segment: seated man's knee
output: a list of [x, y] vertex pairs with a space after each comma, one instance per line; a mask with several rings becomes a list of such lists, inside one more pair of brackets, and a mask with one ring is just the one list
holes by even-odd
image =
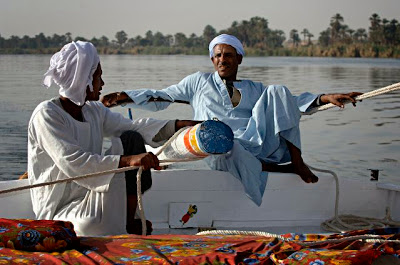
[[[143, 138], [139, 132], [133, 131], [126, 131], [120, 135], [124, 151], [124, 155], [135, 155], [147, 152], [146, 151], [145, 146]], [[137, 190], [136, 178], [137, 170], [131, 170], [125, 172], [126, 185], [128, 194], [136, 194]], [[151, 170], [147, 170], [142, 172], [141, 179], [141, 192], [143, 193], [152, 186]]]
[[143, 153], [147, 152], [146, 151], [145, 146], [143, 138], [139, 132], [133, 131], [129, 130], [131, 131], [126, 131], [122, 133], [120, 137], [123, 147], [124, 151], [124, 155], [133, 155]]
[[[127, 194], [130, 195], [136, 195], [137, 193], [137, 177], [136, 179], [137, 170], [133, 170], [131, 171], [126, 171], [125, 174], [126, 186]], [[152, 187], [152, 179], [150, 170], [146, 170], [148, 171], [143, 171], [141, 177], [141, 193], [143, 193]]]
[[279, 95], [285, 95], [289, 93], [290, 95], [290, 92], [288, 88], [284, 86], [278, 85], [272, 85], [268, 87], [268, 91], [270, 94]]

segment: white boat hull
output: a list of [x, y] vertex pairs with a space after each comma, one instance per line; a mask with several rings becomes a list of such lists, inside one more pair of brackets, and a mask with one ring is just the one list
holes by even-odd
[[[317, 184], [305, 184], [298, 175], [275, 173], [270, 174], [261, 206], [255, 205], [245, 194], [241, 183], [227, 172], [207, 170], [186, 170], [172, 169], [153, 172], [153, 186], [143, 197], [143, 202], [146, 218], [152, 221], [155, 229], [198, 227], [232, 228], [251, 229], [266, 229], [276, 227], [319, 227], [321, 223], [335, 215], [335, 180], [330, 174], [318, 174], [320, 178]], [[393, 219], [400, 220], [400, 186], [383, 184], [378, 182], [355, 180], [340, 178], [339, 214], [350, 214], [368, 217], [385, 218], [386, 208], [390, 207]], [[12, 193], [0, 195], [0, 217], [7, 218], [34, 218], [29, 189]], [[29, 180], [0, 181], [1, 190], [27, 185]], [[182, 219], [190, 205], [196, 205], [198, 211], [183, 224]]]

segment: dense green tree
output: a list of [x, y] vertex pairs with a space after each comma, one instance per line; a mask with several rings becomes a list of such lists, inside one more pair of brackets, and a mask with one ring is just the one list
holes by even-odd
[[152, 45], [158, 47], [163, 46], [167, 46], [167, 44], [163, 34], [159, 32], [156, 32], [153, 37]]
[[[130, 39], [124, 31], [117, 32], [114, 40], [109, 40], [105, 35], [100, 38], [93, 37], [90, 41], [100, 48], [99, 53], [137, 53], [141, 54], [158, 53], [170, 54], [179, 53], [192, 54], [205, 53], [209, 42], [218, 34], [225, 33], [237, 36], [248, 50], [249, 54], [260, 55], [281, 55], [344, 56], [387, 56], [400, 57], [400, 26], [398, 20], [382, 18], [375, 13], [371, 15], [370, 19], [369, 33], [364, 28], [355, 30], [344, 24], [344, 18], [338, 13], [330, 18], [328, 28], [320, 33], [317, 43], [311, 47], [291, 49], [290, 47], [282, 47], [286, 39], [285, 34], [281, 29], [274, 30], [269, 28], [268, 19], [260, 17], [254, 17], [240, 22], [234, 21], [230, 27], [217, 32], [211, 25], [207, 25], [200, 36], [193, 33], [188, 36], [179, 32], [173, 35], [164, 35], [160, 32], [147, 31], [144, 37], [139, 35]], [[26, 35], [21, 38], [16, 35], [6, 39], [0, 35], [0, 53], [25, 53], [38, 52], [51, 53], [73, 39], [72, 34], [68, 32], [62, 35], [54, 34], [46, 37], [42, 32], [32, 38]], [[303, 44], [311, 45], [313, 36], [305, 27], [299, 34], [296, 29], [290, 31], [288, 39], [297, 48], [302, 38]], [[87, 40], [86, 38], [78, 36], [74, 40]]]
[[364, 42], [367, 38], [368, 36], [366, 30], [362, 28], [358, 28], [360, 29], [357, 29], [353, 35], [353, 38], [355, 42]]
[[53, 34], [53, 35], [50, 40], [51, 46], [55, 46], [55, 47], [59, 46], [60, 47], [66, 44], [67, 43], [66, 38], [66, 36], [64, 35]]
[[145, 37], [144, 39], [146, 40], [147, 46], [152, 46], [154, 42], [154, 38], [153, 33], [151, 30], [149, 30], [145, 33]]
[[128, 38], [128, 36], [123, 30], [118, 32], [117, 32], [115, 36], [117, 42], [120, 47], [124, 47], [123, 46], [126, 42]]
[[318, 40], [320, 44], [320, 45], [325, 47], [329, 45], [331, 42], [331, 29], [329, 26], [326, 30], [321, 32], [319, 37]]
[[382, 21], [379, 15], [375, 13], [371, 15], [371, 16], [369, 19], [371, 24], [369, 28], [369, 37], [371, 42], [375, 44], [379, 44], [382, 43], [383, 39], [383, 32], [381, 23]]
[[266, 46], [262, 44], [267, 44], [268, 40], [270, 36], [270, 30], [268, 26], [268, 20], [264, 18], [258, 17], [254, 17], [250, 19], [250, 20], [248, 32], [249, 42], [249, 46], [259, 46], [261, 47]]
[[331, 27], [331, 41], [335, 42], [337, 41], [339, 37], [340, 31], [343, 26], [341, 23], [344, 21], [344, 18], [338, 13], [331, 17], [330, 25]]
[[78, 37], [75, 37], [74, 41], [76, 42], [77, 41], [88, 41], [88, 39], [85, 39], [87, 38], [80, 36], [76, 36]]
[[95, 37], [94, 37], [89, 41], [96, 47], [100, 47], [100, 40]]
[[300, 33], [302, 34], [304, 38], [304, 42], [305, 42], [307, 37], [308, 37], [309, 33], [308, 29], [304, 28], [302, 32]]
[[186, 45], [187, 39], [186, 35], [183, 33], [176, 33], [174, 36], [174, 42], [175, 46], [182, 47], [184, 47]]
[[298, 30], [294, 29], [293, 28], [290, 32], [290, 39], [292, 42], [293, 46], [297, 47], [301, 40], [300, 39], [298, 32]]
[[205, 44], [207, 44], [211, 42], [213, 38], [217, 36], [217, 33], [215, 28], [210, 25], [208, 25], [204, 28], [202, 37], [203, 37]]
[[199, 47], [203, 46], [203, 39], [202, 37], [198, 37], [196, 34], [192, 33], [189, 37], [187, 41], [187, 45], [185, 46], [190, 47]]
[[104, 36], [100, 37], [99, 41], [99, 45], [102, 47], [105, 47], [109, 45], [109, 40], [106, 36], [102, 35]]
[[35, 36], [36, 47], [39, 49], [46, 48], [49, 46], [49, 42], [47, 37], [46, 39], [46, 37], [43, 33], [39, 33], [39, 34]]
[[0, 48], [3, 47], [4, 47], [5, 40], [1, 35], [0, 33]]
[[396, 37], [398, 31], [399, 25], [398, 21], [396, 19], [392, 19], [389, 23], [386, 19], [387, 23], [383, 23], [383, 32], [385, 43], [389, 45], [395, 45], [399, 43], [399, 41]]
[[150, 45], [150, 41], [146, 38], [142, 38], [142, 37], [138, 35], [135, 39], [137, 42], [139, 47], [140, 46], [148, 46]]
[[284, 42], [286, 38], [284, 32], [281, 30], [275, 30], [271, 31], [271, 33], [269, 39], [268, 37], [268, 42], [267, 42], [270, 48], [279, 48], [283, 46], [283, 42]]
[[271, 31], [268, 26], [268, 22], [265, 18], [257, 17], [253, 17], [248, 21], [244, 20], [240, 23], [236, 22], [236, 21], [232, 23], [231, 27], [226, 30], [219, 32], [222, 33], [226, 33], [231, 34], [235, 36], [243, 42], [244, 46], [253, 47], [263, 48], [264, 49], [271, 45], [273, 42], [269, 43], [271, 35]]
[[65, 35], [65, 39], [67, 43], [71, 42], [72, 40], [72, 34], [69, 32], [68, 31]]

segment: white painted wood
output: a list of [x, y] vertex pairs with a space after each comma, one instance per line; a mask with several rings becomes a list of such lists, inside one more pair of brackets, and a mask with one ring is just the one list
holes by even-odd
[[[8, 218], [15, 219], [19, 218], [36, 219], [33, 211], [32, 206], [30, 195], [30, 190], [24, 190], [8, 194], [4, 194], [0, 195], [0, 217], [4, 218]], [[29, 185], [29, 181], [26, 179], [22, 180], [0, 181], [0, 190], [9, 189]]]
[[[180, 203], [205, 203], [202, 208], [211, 220], [203, 226], [211, 226], [219, 229], [223, 227], [244, 229], [289, 227], [295, 230], [300, 227], [318, 227], [320, 223], [334, 216], [335, 196], [335, 180], [328, 174], [317, 174], [321, 178], [317, 184], [305, 184], [298, 175], [275, 173], [270, 174], [261, 206], [255, 205], [245, 194], [241, 183], [227, 172], [216, 171], [201, 169], [196, 170], [170, 169], [162, 171], [153, 171], [153, 187], [143, 195], [144, 208], [147, 219], [152, 221], [154, 229], [167, 229], [175, 225], [170, 214]], [[385, 216], [386, 207], [390, 205], [392, 217], [396, 220], [400, 220], [400, 185], [383, 185], [378, 182], [371, 182], [368, 177], [363, 181], [340, 178], [340, 189], [339, 214], [350, 214], [369, 217], [381, 218]], [[34, 218], [29, 190], [0, 195], [0, 217], [11, 218]], [[27, 180], [0, 181], [1, 190], [29, 184]], [[202, 223], [197, 225], [203, 227]]]
[[[211, 227], [213, 220], [212, 210], [212, 206], [210, 202], [189, 201], [187, 202], [182, 202], [178, 203], [174, 202], [169, 203], [169, 210], [168, 223], [170, 228], [176, 228], [178, 229], [196, 227]], [[195, 206], [196, 211], [189, 212]], [[192, 213], [192, 215], [189, 214]]]

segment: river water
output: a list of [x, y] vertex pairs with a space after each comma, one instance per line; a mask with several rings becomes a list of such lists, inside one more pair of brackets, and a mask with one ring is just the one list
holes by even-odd
[[[303, 116], [301, 122], [302, 151], [305, 162], [313, 166], [333, 170], [341, 177], [362, 179], [371, 177], [369, 169], [380, 169], [380, 181], [400, 183], [399, 165], [400, 164], [400, 91], [368, 99], [358, 104], [355, 108], [348, 104], [344, 110], [332, 109], [320, 112], [310, 116]], [[289, 57], [245, 57], [239, 71], [239, 78], [260, 81], [266, 84], [285, 84], [295, 95], [303, 92], [324, 93], [357, 91], [366, 92], [400, 82], [400, 60], [390, 59], [321, 58]], [[58, 89], [54, 87], [47, 89], [41, 86], [42, 76], [48, 66], [50, 55], [0, 55], [0, 180], [17, 179], [26, 169], [27, 125], [31, 114], [37, 103], [58, 95]], [[210, 60], [207, 56], [154, 56], [102, 55], [101, 59], [105, 84], [102, 94], [127, 89], [150, 88], [159, 89], [178, 82], [187, 75], [197, 71], [209, 72], [213, 70]], [[166, 110], [159, 112], [149, 112], [133, 109], [133, 117], [148, 116], [161, 119], [190, 119], [192, 115], [191, 107], [176, 103]], [[118, 106], [115, 110], [127, 116], [127, 110]]]

